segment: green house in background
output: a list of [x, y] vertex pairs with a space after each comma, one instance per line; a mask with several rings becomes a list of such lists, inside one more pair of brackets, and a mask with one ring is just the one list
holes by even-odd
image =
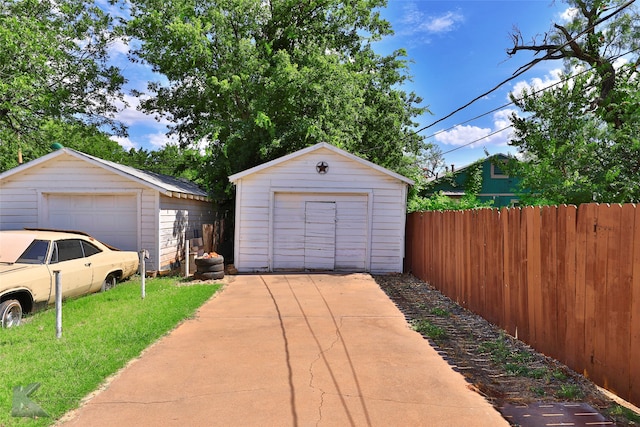
[[476, 195], [481, 202], [493, 201], [493, 207], [513, 206], [518, 204], [518, 197], [515, 193], [520, 182], [518, 178], [508, 176], [501, 166], [510, 158], [503, 154], [496, 154], [457, 169], [451, 164], [451, 169], [444, 176], [433, 179], [423, 195], [430, 196], [436, 193], [441, 192], [452, 198], [460, 198], [465, 195], [475, 174], [479, 174], [482, 180], [480, 189]]

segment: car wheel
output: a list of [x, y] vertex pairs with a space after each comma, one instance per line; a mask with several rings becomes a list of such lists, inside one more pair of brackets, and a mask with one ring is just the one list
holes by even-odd
[[223, 272], [225, 267], [224, 264], [213, 264], [215, 265], [201, 266], [197, 266], [197, 272], [200, 273], [219, 272]]
[[22, 318], [22, 308], [20, 304], [17, 300], [8, 300], [0, 303], [0, 316], [1, 324], [2, 328], [8, 328], [20, 325]]
[[224, 278], [224, 271], [220, 271], [222, 272], [207, 272], [203, 273], [197, 272], [194, 274], [194, 278], [198, 280], [215, 280]]
[[111, 274], [109, 274], [105, 279], [103, 283], [101, 288], [101, 292], [104, 292], [116, 286], [116, 283], [117, 279], [115, 275]]

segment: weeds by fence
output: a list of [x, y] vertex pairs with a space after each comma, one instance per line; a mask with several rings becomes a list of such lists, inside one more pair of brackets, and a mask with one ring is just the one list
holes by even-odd
[[581, 206], [535, 207], [411, 213], [407, 221], [407, 269], [417, 277], [430, 283], [461, 305], [478, 314], [547, 355], [557, 359], [628, 401], [640, 406], [640, 365], [637, 361], [640, 353], [640, 210], [634, 205], [608, 205], [586, 204]]

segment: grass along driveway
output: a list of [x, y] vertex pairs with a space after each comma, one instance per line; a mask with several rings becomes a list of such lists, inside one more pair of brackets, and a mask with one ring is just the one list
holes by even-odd
[[[63, 305], [63, 337], [56, 340], [55, 319], [55, 310], [51, 309], [31, 316], [19, 327], [0, 331], [0, 426], [43, 426], [52, 424], [68, 411], [76, 407], [85, 396], [96, 389], [105, 379], [120, 369], [152, 343], [172, 329], [183, 320], [192, 316], [198, 308], [218, 290], [221, 285], [206, 283], [178, 286], [185, 283], [177, 277], [146, 279], [146, 298], [141, 300], [140, 279], [136, 278], [121, 284], [109, 291], [67, 301]], [[13, 387], [26, 386], [31, 383], [40, 383], [40, 388], [31, 396], [51, 417], [38, 419], [12, 417]]]

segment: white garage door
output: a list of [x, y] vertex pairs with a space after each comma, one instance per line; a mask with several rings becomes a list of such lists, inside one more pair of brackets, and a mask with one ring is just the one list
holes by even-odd
[[137, 206], [137, 200], [135, 195], [114, 195], [110, 194], [100, 195], [90, 195], [48, 194], [47, 199], [47, 211], [45, 227], [84, 231], [103, 242], [123, 250], [137, 250], [138, 223]]
[[279, 193], [275, 195], [273, 232], [273, 270], [318, 270], [363, 271], [367, 270], [368, 234], [368, 196], [364, 194], [332, 194]]

